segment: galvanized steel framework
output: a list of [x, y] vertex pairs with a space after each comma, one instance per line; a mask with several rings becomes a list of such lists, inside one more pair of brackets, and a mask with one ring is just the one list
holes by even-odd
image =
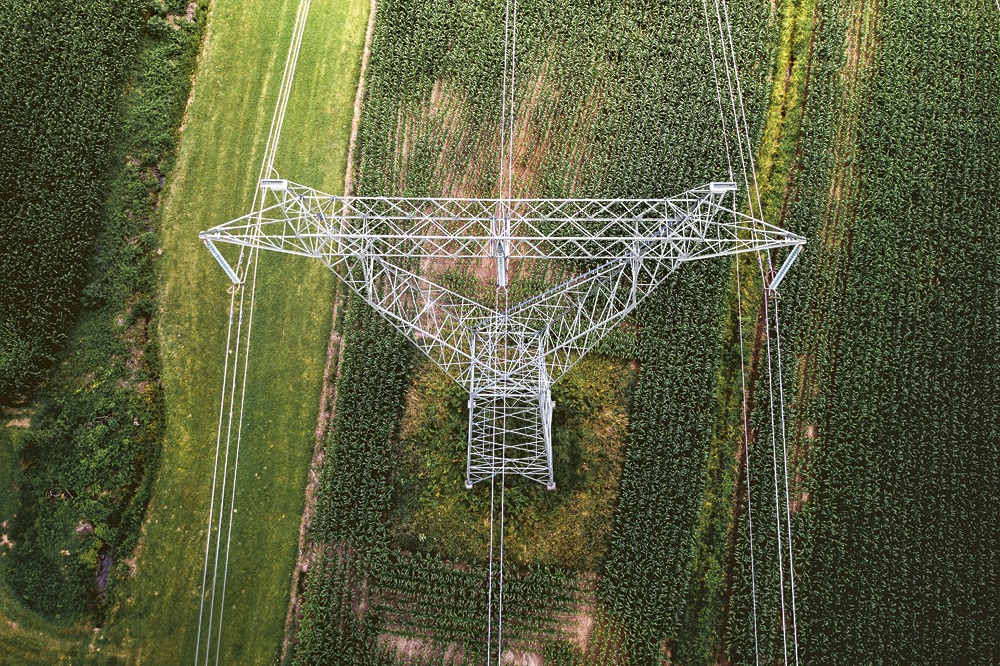
[[[712, 183], [665, 199], [477, 199], [338, 197], [281, 179], [261, 180], [260, 208], [247, 215], [199, 234], [234, 283], [241, 279], [214, 245], [227, 243], [317, 258], [469, 392], [469, 425], [466, 486], [502, 474], [520, 474], [553, 488], [551, 386], [683, 262], [805, 244], [806, 239], [723, 206], [735, 183]], [[492, 307], [441, 285], [433, 267], [483, 259], [489, 261], [498, 294], [506, 294], [512, 261], [535, 260], [561, 263], [572, 278], [510, 307], [500, 297]]]

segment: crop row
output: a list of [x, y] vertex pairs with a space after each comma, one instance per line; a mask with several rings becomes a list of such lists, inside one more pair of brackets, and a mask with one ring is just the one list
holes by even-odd
[[[517, 20], [516, 115], [513, 192], [515, 196], [669, 196], [709, 181], [729, 179], [702, 5], [680, 0], [659, 7], [638, 7], [599, 0], [519, 4]], [[635, 316], [636, 334], [619, 336], [614, 348], [644, 362], [630, 405], [631, 443], [621, 483], [621, 499], [598, 596], [608, 610], [595, 629], [590, 664], [626, 658], [656, 659], [679, 630], [690, 580], [691, 539], [702, 498], [706, 446], [712, 427], [721, 299], [730, 271], [722, 262], [684, 266]], [[496, 196], [500, 173], [500, 128], [503, 99], [503, 17], [495, 3], [388, 2], [379, 6], [359, 137], [359, 195]], [[359, 570], [381, 600], [383, 632], [468, 645], [464, 663], [475, 663], [487, 614], [483, 562], [457, 566], [393, 551], [387, 544], [385, 521], [392, 499], [387, 470], [411, 354], [405, 343], [360, 302], [351, 302], [351, 323], [315, 529], [318, 539], [369, 554]], [[551, 663], [575, 663], [581, 654], [560, 637], [551, 614], [571, 612], [575, 603], [566, 582], [547, 586], [530, 575], [508, 575], [505, 587], [505, 624], [512, 638], [541, 638]], [[750, 118], [759, 118], [766, 95], [771, 25], [769, 2], [732, 2], [730, 16]], [[310, 575], [311, 597], [349, 605], [347, 592], [323, 591], [347, 582]], [[300, 663], [320, 663], [324, 657], [310, 632], [301, 634]], [[574, 573], [560, 572], [555, 578], [573, 580]]]
[[[785, 352], [785, 374], [801, 392], [792, 406], [790, 434], [803, 477], [792, 493], [799, 647], [802, 664], [988, 663], [999, 650], [991, 610], [1000, 602], [995, 557], [1000, 524], [991, 508], [997, 500], [1000, 399], [997, 384], [1000, 319], [997, 305], [998, 189], [991, 176], [1000, 157], [996, 113], [1000, 72], [982, 63], [998, 63], [997, 8], [983, 2], [960, 9], [927, 2], [878, 4], [878, 45], [868, 55], [854, 99], [844, 101], [844, 82], [833, 67], [815, 82], [810, 99], [811, 144], [806, 145], [801, 201], [790, 224], [815, 238], [813, 258], [798, 266], [782, 300], [782, 324], [793, 347]], [[761, 493], [753, 505], [761, 658], [781, 656], [779, 596], [761, 590], [777, 590], [774, 498]], [[747, 550], [742, 551], [733, 621], [733, 663], [754, 663]], [[846, 136], [856, 145], [845, 188], [844, 209], [823, 204], [847, 162], [830, 149]], [[843, 49], [848, 2], [826, 5], [827, 54]], [[771, 475], [769, 424], [759, 417], [760, 445], [754, 452], [761, 477]], [[857, 117], [856, 128], [844, 133], [837, 124], [836, 109]]]
[[5, 276], [0, 296], [0, 395], [12, 400], [32, 390], [65, 338], [87, 276], [91, 246], [100, 228], [114, 150], [121, 126], [121, 90], [134, 58], [142, 20], [139, 0], [120, 3], [97, 0], [72, 4], [55, 13], [43, 2], [18, 3], [7, 8], [0, 37], [6, 64], [0, 83], [0, 141], [5, 147], [0, 159], [0, 237], [0, 273]]

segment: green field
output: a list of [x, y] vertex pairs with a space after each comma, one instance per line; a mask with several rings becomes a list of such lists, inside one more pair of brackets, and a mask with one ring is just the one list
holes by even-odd
[[[730, 2], [767, 220], [808, 236], [811, 242], [763, 319], [759, 289], [767, 268], [748, 260], [739, 294], [730, 269], [687, 266], [636, 313], [636, 339], [614, 351], [642, 363], [629, 399], [629, 437], [608, 557], [589, 577], [538, 558], [509, 569], [506, 584], [519, 590], [504, 641], [516, 656], [549, 664], [664, 663], [789, 663], [800, 652], [806, 663], [957, 663], [988, 661], [997, 644], [984, 608], [996, 607], [995, 519], [986, 508], [996, 503], [997, 366], [996, 245], [995, 128], [979, 121], [996, 115], [997, 11], [981, 1], [946, 8], [933, 3], [791, 0], [774, 4]], [[463, 392], [441, 388], [438, 402], [428, 401], [425, 374], [410, 375], [412, 350], [369, 311], [354, 303], [335, 434], [330, 437], [317, 537], [327, 549], [311, 575], [297, 663], [464, 663], [482, 663], [488, 567], [480, 545], [416, 529], [416, 539], [392, 540], [408, 490], [419, 488], [422, 511], [449, 519], [466, 509], [437, 490], [460, 460], [426, 453], [453, 439], [448, 407], [462, 404]], [[513, 189], [520, 194], [649, 196], [707, 175], [720, 151], [698, 3], [623, 6], [596, 1], [524, 3], [519, 10], [520, 112]], [[380, 9], [362, 132], [361, 193], [457, 196], [495, 192], [502, 10], [486, 2], [461, 6], [386, 1]], [[423, 473], [390, 455], [412, 435], [412, 409], [422, 411]], [[743, 304], [750, 405], [741, 401], [734, 305]], [[794, 550], [798, 625], [793, 633], [788, 546]], [[770, 374], [781, 364], [785, 410], [769, 419], [778, 380]], [[751, 567], [748, 505], [753, 502], [755, 570]], [[777, 357], [775, 310], [781, 309], [783, 357]], [[790, 491], [777, 489], [787, 455]], [[378, 380], [365, 376], [368, 366], [388, 369]]]
[[[159, 334], [163, 357], [167, 431], [161, 468], [137, 553], [135, 575], [120, 582], [110, 620], [98, 633], [78, 628], [58, 628], [28, 617], [10, 616], [17, 627], [4, 622], [3, 637], [21, 663], [52, 663], [77, 651], [99, 661], [115, 653], [124, 663], [179, 664], [193, 661], [226, 337], [227, 279], [196, 237], [198, 232], [249, 211], [299, 3], [288, 0], [278, 3], [215, 2], [173, 173], [162, 201]], [[242, 443], [220, 659], [220, 663], [272, 663], [280, 650], [315, 430], [325, 354], [331, 323], [333, 278], [324, 267], [304, 261], [266, 255], [260, 260]], [[294, 87], [275, 164], [286, 175], [333, 193], [342, 192], [352, 114], [370, 3], [315, 0], [311, 5]]]
[[[603, 349], [619, 359], [594, 358], [580, 366], [582, 382], [568, 374], [552, 395], [567, 392], [597, 410], [602, 386], [627, 359], [638, 374], [627, 382], [627, 440], [605, 430], [599, 438], [560, 422], [552, 451], [559, 468], [556, 492], [533, 489], [523, 494], [520, 479], [506, 479], [508, 571], [504, 589], [518, 590], [505, 615], [505, 646], [553, 664], [651, 662], [682, 633], [705, 635], [703, 618], [684, 615], [688, 589], [699, 583], [691, 569], [694, 538], [705, 489], [707, 447], [716, 419], [717, 377], [731, 265], [720, 261], [688, 264], [667, 280]], [[419, 651], [427, 662], [481, 663], [488, 649], [484, 640], [490, 606], [486, 533], [489, 487], [456, 496], [464, 466], [453, 425], [466, 415], [464, 389], [433, 385], [421, 371], [411, 377], [412, 350], [360, 303], [352, 303], [333, 432], [330, 436], [315, 535], [326, 555], [311, 573], [297, 659], [299, 664], [388, 662]], [[702, 6], [685, 2], [630, 6], [597, 0], [564, 6], [561, 2], [520, 3], [518, 10], [517, 112], [513, 185], [515, 196], [658, 197], [728, 176]], [[496, 196], [502, 81], [504, 6], [484, 1], [454, 6], [398, 1], [380, 5], [360, 135], [359, 194], [372, 195]], [[770, 61], [776, 27], [765, 2], [733, 2], [732, 20], [753, 133], [759, 136], [770, 86]], [[571, 481], [601, 467], [615, 467], [619, 482], [577, 490]], [[602, 501], [614, 504], [611, 529], [604, 529]], [[366, 579], [364, 610], [358, 610], [354, 589]], [[711, 592], [721, 598], [726, 576], [713, 575]], [[591, 638], [574, 636], [574, 625], [590, 626]], [[560, 520], [563, 511], [579, 512], [575, 522]], [[425, 417], [414, 432], [414, 410]]]
[[[506, 480], [505, 663], [571, 666], [618, 664], [832, 664], [989, 663], [998, 652], [996, 555], [1000, 417], [999, 187], [1000, 15], [992, 0], [964, 0], [958, 8], [930, 0], [733, 0], [728, 4], [767, 220], [810, 238], [776, 300], [760, 296], [765, 269], [746, 254], [738, 290], [733, 261], [687, 264], [555, 388], [557, 491]], [[497, 623], [496, 561], [488, 561], [487, 487], [463, 488], [467, 396], [361, 299], [337, 297], [333, 276], [317, 263], [267, 252], [259, 261], [237, 479], [225, 602], [216, 602], [209, 661], [230, 664], [481, 664], [496, 647], [484, 644], [488, 616]], [[178, 153], [162, 202], [159, 328], [167, 427], [160, 471], [135, 560], [115, 572], [107, 621], [99, 627], [41, 621], [0, 585], [0, 663], [191, 664], [195, 655], [206, 536], [227, 538], [208, 525], [230, 298], [227, 281], [196, 235], [250, 209], [298, 4], [216, 0]], [[620, 3], [610, 0], [523, 0], [518, 9], [518, 121], [513, 176], [514, 196], [660, 196], [727, 175], [702, 2]], [[503, 2], [380, 1], [358, 142], [357, 190], [364, 195], [496, 196]], [[275, 165], [281, 176], [333, 193], [341, 193], [369, 5], [365, 0], [313, 1]], [[343, 351], [309, 544], [312, 565], [292, 635], [284, 631], [336, 297]], [[4, 425], [20, 414], [6, 411], [0, 424], [0, 515], [16, 510], [11, 487], [21, 429]], [[781, 339], [785, 404], [774, 422], [768, 349]], [[796, 626], [791, 628], [791, 565], [776, 558], [778, 542], [794, 551]], [[791, 491], [778, 493], [784, 446]], [[781, 333], [761, 315], [781, 310]]]

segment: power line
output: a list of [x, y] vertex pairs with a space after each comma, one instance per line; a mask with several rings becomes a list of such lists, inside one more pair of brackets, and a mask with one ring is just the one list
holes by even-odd
[[[524, 377], [535, 377], [530, 388], [538, 388], [541, 439], [535, 431], [532, 446], [544, 441], [548, 463], [548, 486], [553, 489], [550, 441], [551, 411], [550, 380], [558, 379], [577, 357], [592, 347], [603, 332], [630, 312], [646, 295], [683, 261], [707, 257], [799, 243], [805, 241], [756, 219], [746, 228], [735, 221], [744, 216], [732, 210], [734, 224], [720, 224], [715, 218], [723, 209], [720, 202], [735, 186], [728, 183], [713, 183], [672, 198], [651, 200], [550, 200], [518, 201], [518, 206], [532, 206], [536, 214], [547, 206], [555, 206], [556, 214], [547, 209], [545, 219], [564, 218], [565, 229], [592, 241], [604, 241], [612, 254], [599, 267], [510, 309], [504, 276], [509, 253], [516, 109], [516, 0], [512, 16], [508, 0], [505, 15], [504, 62], [500, 140], [499, 198], [488, 200], [490, 215], [479, 209], [484, 200], [434, 199], [410, 199], [375, 197], [346, 199], [327, 195], [278, 179], [261, 183], [254, 196], [255, 213], [202, 234], [207, 242], [214, 238], [221, 241], [323, 258], [331, 268], [363, 255], [368, 262], [357, 266], [361, 279], [347, 271], [339, 277], [430, 355], [440, 347], [449, 354], [439, 365], [450, 364], [473, 378], [479, 367], [492, 374], [485, 397], [490, 400], [489, 408], [481, 411], [486, 420], [481, 457], [492, 449], [489, 473], [491, 482], [490, 545], [488, 600], [488, 659], [492, 653], [493, 554], [495, 545], [495, 476], [500, 474], [501, 492], [497, 648], [502, 651], [502, 627], [505, 520], [505, 475], [509, 470], [533, 478], [541, 473], [533, 468], [515, 469], [507, 455], [507, 412], [515, 422], [515, 402], [521, 395], [514, 392], [512, 380], [528, 383]], [[475, 245], [477, 259], [484, 247], [493, 247], [497, 263], [497, 307], [493, 312], [393, 263], [400, 257], [424, 257], [409, 244], [419, 238], [420, 248], [436, 242], [434, 252], [464, 252], [480, 241], [494, 245]], [[426, 216], [419, 223], [407, 216], [406, 227], [397, 236], [373, 235], [367, 226], [360, 230], [351, 227], [358, 214], [366, 220], [376, 219], [390, 226], [407, 207], [421, 208], [429, 202], [436, 212], [448, 218], [452, 209], [460, 209], [456, 218], [469, 222], [474, 235], [487, 220], [492, 227], [488, 235], [453, 246], [450, 233], [437, 225], [432, 238], [420, 234], [419, 224], [440, 224]], [[271, 129], [261, 174], [275, 175], [273, 163], [298, 52], [308, 1], [303, 0]], [[581, 258], [582, 248], [567, 252], [562, 243], [572, 238], [561, 235], [557, 238], [519, 217], [517, 242], [544, 259]], [[734, 77], [745, 131], [746, 119], [738, 75], [731, 69], [717, 0], [716, 16], [744, 178], [748, 191], [747, 162], [753, 163], [748, 138], [742, 136], [733, 87]], [[583, 223], [595, 217], [635, 223], [635, 232], [598, 237]], [[221, 544], [222, 509], [225, 504], [225, 482], [228, 476], [228, 452], [227, 448], [213, 578], [212, 609], [215, 603], [215, 588]], [[468, 488], [483, 477], [472, 477], [473, 433], [473, 410], [478, 391], [476, 383], [470, 380], [470, 428]], [[680, 237], [693, 232], [704, 244], [675, 255], [677, 248], [661, 242], [669, 237]], [[645, 261], [642, 285], [635, 276], [628, 299], [619, 296], [617, 287], [629, 266], [636, 275]], [[235, 502], [235, 482], [241, 438], [247, 371], [244, 366], [239, 425], [237, 432], [232, 501]], [[481, 331], [493, 357], [486, 359], [469, 352]], [[537, 328], [528, 325], [538, 319], [545, 319], [544, 335], [558, 338], [558, 342], [544, 341], [552, 347], [545, 349]], [[231, 512], [221, 593], [224, 600], [233, 516]], [[252, 282], [245, 358], [249, 345], [256, 280]], [[227, 446], [231, 436], [237, 372], [234, 368]], [[394, 291], [387, 298], [376, 301], [373, 292], [384, 282]], [[270, 190], [279, 203], [264, 209], [256, 206]], [[344, 246], [358, 242], [369, 243], [361, 253], [345, 252]], [[466, 320], [476, 326], [449, 327], [447, 340], [441, 325]], [[328, 213], [339, 217], [340, 229], [337, 233], [326, 223]], [[538, 338], [538, 357], [523, 351]], [[264, 225], [281, 224], [282, 233], [264, 232]], [[725, 125], [723, 129], [731, 175], [733, 171]], [[425, 304], [415, 314], [405, 308], [418, 301]], [[254, 250], [249, 257], [256, 275], [258, 256]], [[238, 335], [242, 330], [243, 295], [241, 296]], [[601, 307], [587, 307], [588, 299], [599, 299]], [[717, 96], [722, 111], [721, 92], [716, 72]], [[549, 324], [561, 327], [558, 334], [550, 333]], [[753, 244], [741, 239], [751, 232]], [[616, 245], [628, 241], [630, 247], [623, 249]], [[330, 249], [336, 236], [338, 251]], [[378, 206], [391, 205], [389, 214]], [[221, 648], [221, 611], [218, 642]], [[370, 205], [372, 215], [361, 212]], [[572, 312], [570, 319], [557, 313]], [[639, 231], [639, 221], [649, 228]], [[755, 192], [760, 209], [760, 191]], [[658, 254], [650, 248], [665, 248]], [[521, 428], [514, 431], [529, 437]], [[272, 219], [271, 210], [281, 217]], [[215, 258], [225, 264], [218, 252]], [[499, 445], [502, 458], [496, 458]], [[503, 296], [503, 311], [498, 305]], [[444, 301], [454, 296], [454, 303]]]
[[786, 436], [783, 387], [778, 302], [776, 298], [774, 305], [774, 312], [778, 370], [779, 396], [780, 417], [784, 466], [786, 505], [786, 524], [788, 544], [789, 570], [790, 574], [793, 640], [795, 651], [795, 664], [799, 663], [797, 635], [797, 619], [795, 599], [794, 564], [789, 493], [788, 464], [788, 456], [786, 448]]
[[[203, 631], [205, 597], [210, 598], [205, 647], [205, 666], [210, 662], [213, 627], [217, 627], [215, 665], [219, 663], [221, 655], [221, 644], [231, 538], [235, 509], [237, 473], [244, 417], [246, 384], [249, 362], [249, 350], [252, 327], [258, 259], [258, 248], [251, 248], [245, 273], [253, 272], [250, 288], [250, 300], [247, 318], [246, 338], [243, 347], [243, 368], [237, 424], [227, 538], [223, 557], [221, 539], [226, 501], [226, 482], [229, 477], [229, 460], [232, 443], [236, 388], [239, 381], [240, 345], [243, 338], [243, 320], [246, 290], [241, 287], [238, 307], [234, 290], [231, 298], [223, 386], [229, 386], [229, 397], [227, 401], [225, 387], [220, 400], [220, 412], [213, 477], [208, 531], [203, 575], [196, 648], [194, 663], [198, 664], [201, 651], [201, 639]], [[298, 7], [287, 59], [260, 171], [260, 177], [274, 172], [273, 164], [288, 101], [309, 8], [311, 0], [302, 0]], [[211, 589], [208, 593], [208, 566], [219, 473], [218, 464], [221, 447], [222, 429], [227, 402], [230, 407], [226, 429], [226, 449], [222, 473], [222, 492], [219, 498], [218, 523]], [[219, 574], [219, 557], [223, 558], [222, 588], [219, 598], [219, 617], [217, 626], [214, 620]], [[233, 318], [237, 319], [235, 349], [232, 345]], [[242, 266], [245, 248], [241, 248], [237, 267]], [[254, 195], [254, 208], [261, 195], [258, 187]], [[229, 357], [232, 353], [233, 359], [231, 381], [229, 373]]]
[[205, 600], [205, 595], [211, 539], [212, 526], [214, 515], [216, 485], [218, 476], [218, 463], [221, 446], [221, 436], [225, 402], [224, 398], [226, 378], [228, 376], [229, 352], [232, 329], [235, 300], [235, 290], [231, 294], [231, 300], [229, 310], [229, 317], [224, 368], [224, 385], [220, 404], [219, 423], [217, 433], [216, 449], [213, 473], [210, 508], [208, 523], [203, 571], [202, 589], [200, 601], [199, 621], [196, 642], [195, 664], [197, 664], [200, 649]]
[[[225, 499], [225, 482], [228, 477], [229, 461], [232, 439], [233, 408], [239, 361], [239, 353], [243, 320], [243, 303], [246, 292], [241, 290], [238, 313], [235, 346], [233, 353], [233, 371], [229, 402], [229, 410], [226, 440], [226, 451], [223, 466], [222, 486], [218, 516], [218, 525], [216, 534], [215, 557], [213, 568], [207, 638], [206, 638], [205, 661], [206, 666], [210, 657], [210, 649], [214, 619], [215, 601], [218, 578], [218, 567], [220, 555], [222, 526], [224, 517]], [[226, 400], [224, 389], [222, 399]], [[211, 541], [211, 531], [207, 538]], [[212, 501], [214, 505], [215, 498], [213, 493]], [[230, 352], [227, 347], [227, 357]]]
[[[731, 29], [726, 0], [720, 0], [715, 0], [716, 20], [719, 30], [721, 52], [726, 66], [726, 75], [745, 184], [751, 206], [756, 199], [758, 216], [763, 219], [763, 208], [754, 165], [753, 155]], [[767, 294], [764, 296], [764, 314], [767, 344], [769, 396], [771, 421], [772, 455], [774, 474], [779, 584], [782, 613], [782, 632], [785, 660], [787, 663], [788, 652], [785, 613], [784, 565], [777, 467], [776, 430], [770, 336], [770, 317]], [[791, 602], [795, 663], [798, 664], [797, 619], [794, 592], [794, 563], [791, 525], [784, 401], [780, 347], [780, 330], [777, 320], [777, 304], [775, 301], [775, 333], [778, 338], [778, 387], [786, 515], [785, 525], [788, 541], [789, 580], [791, 587]], [[751, 583], [755, 653], [758, 664], [760, 659], [756, 609], [756, 581], [752, 529], [752, 493], [750, 479], [751, 454], [749, 445], [747, 415], [744, 403], [744, 445], [746, 453], [748, 524], [751, 553]], [[739, 262], [737, 258], [738, 311], [740, 330], [741, 362], [741, 378], [744, 383], [743, 394], [745, 404], [746, 398], [742, 326], [741, 285]], [[721, 117], [721, 98], [711, 33], [708, 29], [710, 49]], [[725, 118], [722, 117], [724, 143], [732, 174]], [[762, 257], [757, 253], [762, 282], [766, 286]], [[754, 187], [750, 192], [747, 164], [753, 177]], [[768, 271], [774, 271], [767, 253]], [[703, 2], [708, 27], [707, 2]], [[737, 99], [739, 103], [739, 114], [736, 110]], [[723, 16], [726, 28], [723, 33]]]

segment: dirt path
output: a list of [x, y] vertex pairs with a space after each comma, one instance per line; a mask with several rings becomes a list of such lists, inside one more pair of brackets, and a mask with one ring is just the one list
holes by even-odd
[[[787, 14], [792, 23], [788, 36], [784, 37], [785, 59], [780, 61], [774, 84], [761, 159], [762, 192], [778, 192], [781, 205], [767, 211], [778, 218], [773, 222], [784, 228], [791, 198], [796, 188], [796, 174], [800, 167], [801, 150], [799, 145], [801, 126], [809, 100], [815, 32], [814, 28], [818, 12], [814, 6], [803, 6], [802, 13]], [[718, 658], [721, 665], [729, 665], [729, 623], [739, 542], [739, 523], [748, 495], [747, 463], [748, 449], [756, 440], [756, 432], [749, 426], [754, 409], [757, 384], [760, 380], [767, 348], [768, 323], [764, 315], [776, 310], [776, 304], [765, 292], [766, 303], [761, 303], [757, 311], [749, 363], [741, 408], [741, 441], [736, 453], [731, 519], [726, 538], [728, 555], [725, 565], [726, 581], [721, 612], [723, 629], [719, 644]], [[788, 134], [795, 139], [795, 149], [790, 153], [780, 151]], [[802, 37], [808, 40], [806, 49], [800, 52], [794, 45]], [[764, 285], [775, 276], [764, 270]], [[781, 65], [786, 73], [780, 77]]]
[[[309, 536], [312, 520], [315, 513], [321, 475], [325, 457], [325, 435], [333, 417], [336, 398], [336, 381], [343, 357], [343, 345], [342, 332], [338, 325], [343, 311], [347, 306], [347, 300], [342, 298], [343, 286], [338, 282], [335, 288], [330, 339], [328, 345], [312, 458], [305, 495], [305, 505], [299, 531], [299, 555], [292, 575], [290, 597], [283, 638], [280, 663], [286, 662], [297, 631], [305, 579], [314, 559], [322, 546], [315, 543]], [[359, 128], [364, 94], [365, 76], [368, 65], [376, 13], [376, 0], [371, 0], [370, 13], [367, 28], [358, 88], [355, 100], [344, 187], [345, 197], [353, 194], [355, 183], [354, 154]]]

